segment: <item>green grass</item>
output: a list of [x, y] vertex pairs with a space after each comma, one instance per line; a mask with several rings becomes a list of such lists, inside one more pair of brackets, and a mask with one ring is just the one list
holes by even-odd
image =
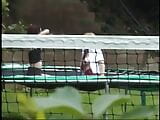
[[[2, 111], [3, 115], [5, 113], [19, 112], [21, 111], [18, 105], [16, 93], [22, 93], [26, 95], [26, 96], [30, 96], [29, 90], [24, 89], [25, 87], [23, 89], [19, 87], [18, 90], [15, 90], [16, 86], [9, 86], [4, 89], [6, 90], [2, 92]], [[130, 90], [129, 89], [128, 94], [131, 95], [131, 101], [127, 103], [114, 108], [110, 109], [107, 114], [109, 114], [109, 118], [112, 119], [116, 119], [118, 115], [120, 115], [126, 111], [128, 111], [132, 109], [136, 106], [142, 105], [141, 104], [141, 99], [140, 92], [135, 90]], [[92, 104], [95, 99], [99, 96], [105, 93], [105, 91], [103, 90], [99, 90], [92, 92], [88, 92], [80, 91], [82, 98], [82, 102], [84, 106], [83, 106], [85, 111], [88, 111], [88, 114], [92, 114]], [[146, 105], [158, 105], [159, 103], [159, 92], [145, 92], [146, 94]], [[55, 91], [53, 90], [39, 89], [35, 89], [34, 87], [32, 96], [47, 96], [51, 93]], [[125, 90], [123, 89], [121, 89], [111, 88], [109, 92], [111, 94], [125, 94]], [[152, 119], [156, 119], [156, 115], [155, 117], [154, 115]], [[157, 114], [156, 112], [155, 115]], [[51, 110], [50, 112], [52, 112]]]

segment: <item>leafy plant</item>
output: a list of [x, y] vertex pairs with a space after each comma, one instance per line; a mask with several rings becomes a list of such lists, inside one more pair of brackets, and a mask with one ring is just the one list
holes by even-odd
[[8, 9], [9, 2], [8, 4], [7, 0], [2, 0], [2, 15], [4, 16], [8, 16], [9, 8]]
[[[98, 119], [102, 115], [103, 115], [105, 112], [107, 116], [107, 111], [112, 108], [120, 105], [130, 100], [130, 96], [120, 95], [110, 95], [106, 94], [99, 97], [93, 101], [93, 102], [92, 108], [93, 116], [88, 115], [88, 112], [84, 110], [81, 99], [81, 95], [80, 95], [79, 91], [71, 87], [66, 87], [62, 88], [57, 88], [54, 93], [47, 97], [28, 97], [27, 98], [25, 94], [17, 94], [17, 101], [19, 102], [20, 110], [20, 115], [14, 115], [13, 117], [15, 118], [19, 116], [22, 118], [29, 119], [37, 120], [40, 119]], [[121, 115], [120, 119], [137, 119], [148, 118], [153, 115], [157, 109], [157, 107], [149, 106], [139, 106], [141, 107], [136, 107], [132, 110]], [[56, 115], [54, 114], [48, 115], [45, 113], [51, 112], [51, 111], [55, 113], [63, 113], [63, 115]]]
[[22, 20], [15, 24], [10, 24], [6, 22], [9, 20], [9, 10], [10, 12], [8, 5], [9, 7], [9, 2], [6, 0], [2, 0], [2, 19], [3, 17], [2, 22], [2, 33], [26, 33], [26, 27], [23, 23]]
[[[45, 113], [44, 115], [45, 111], [47, 111], [52, 110], [57, 113], [61, 112], [66, 114], [68, 115], [72, 115], [83, 118], [83, 117], [85, 114], [82, 107], [81, 97], [77, 90], [69, 87], [64, 87], [66, 88], [60, 88], [56, 89], [55, 93], [48, 97], [38, 97], [28, 98], [24, 95], [22, 94], [18, 94], [18, 100], [21, 106], [22, 112], [23, 114], [27, 114], [29, 118], [36, 119], [40, 118], [42, 119], [46, 118]], [[28, 106], [29, 103], [32, 107]], [[54, 117], [53, 115], [52, 117]]]
[[4, 21], [6, 21], [4, 19], [9, 16], [9, 7], [8, 9], [9, 2], [8, 4], [7, 0], [2, 0], [2, 21], [3, 19], [2, 26], [2, 31], [3, 33], [6, 28]]
[[12, 24], [6, 27], [4, 32], [7, 33], [13, 33], [11, 34], [18, 33], [26, 33], [26, 26], [20, 21], [16, 24]]

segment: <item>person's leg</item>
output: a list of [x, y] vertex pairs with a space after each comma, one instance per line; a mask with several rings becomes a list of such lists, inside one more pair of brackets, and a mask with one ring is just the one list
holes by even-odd
[[103, 59], [102, 61], [98, 61], [98, 64], [100, 72], [100, 76], [104, 76], [105, 74], [105, 65]]

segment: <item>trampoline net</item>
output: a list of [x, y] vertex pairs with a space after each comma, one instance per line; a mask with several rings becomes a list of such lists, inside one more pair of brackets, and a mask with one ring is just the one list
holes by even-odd
[[[124, 113], [129, 111], [138, 106], [158, 106], [159, 102], [159, 91], [158, 93], [159, 85], [159, 51], [154, 43], [157, 39], [147, 36], [143, 37], [143, 40], [146, 40], [141, 43], [142, 38], [131, 36], [114, 36], [107, 37], [107, 36], [100, 37], [96, 36], [93, 37], [89, 36], [67, 36], [63, 35], [59, 36], [50, 35], [46, 36], [30, 35], [2, 35], [2, 62], [1, 66], [2, 72], [2, 115], [4, 116], [17, 113], [21, 113], [19, 102], [17, 100], [17, 93], [22, 93], [28, 97], [47, 96], [51, 95], [55, 90], [55, 88], [67, 86], [71, 86], [79, 90], [80, 95], [81, 93], [83, 107], [86, 109], [88, 115], [92, 118], [94, 114], [92, 109], [94, 100], [100, 96], [106, 94], [115, 95], [130, 95], [131, 99], [130, 101], [111, 108], [100, 117], [101, 119], [105, 119], [106, 116], [111, 119], [116, 119]], [[103, 55], [105, 69], [104, 76], [99, 76], [99, 73], [93, 73], [93, 75], [88, 75], [83, 71], [81, 70], [82, 56], [84, 49], [91, 50], [87, 54], [95, 56], [90, 59], [90, 65], [95, 63], [97, 67], [99, 62], [95, 60], [99, 53], [95, 49], [101, 50]], [[41, 48], [42, 64], [41, 69], [45, 75], [41, 76], [28, 76], [27, 73], [28, 67], [30, 67], [28, 54], [32, 49]], [[50, 111], [45, 114], [55, 116], [65, 116], [65, 113], [55, 113], [54, 111]], [[151, 119], [158, 119], [159, 117], [158, 112], [155, 112]], [[125, 45], [122, 45], [123, 38], [129, 42]], [[138, 41], [134, 47], [132, 40], [134, 41]], [[147, 39], [150, 40], [150, 45], [147, 46]], [[95, 44], [95, 40], [99, 41], [99, 43]], [[105, 43], [108, 39], [111, 43]], [[104, 63], [100, 61], [100, 65]], [[75, 118], [72, 114], [71, 118]]]

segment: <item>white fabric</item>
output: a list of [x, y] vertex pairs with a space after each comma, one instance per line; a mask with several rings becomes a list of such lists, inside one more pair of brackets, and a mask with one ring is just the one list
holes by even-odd
[[[91, 62], [90, 63], [90, 65], [92, 72], [96, 74], [97, 72], [99, 75], [100, 71], [98, 65], [98, 61], [99, 61], [103, 60], [104, 62], [104, 59], [103, 54], [101, 49], [89, 49], [89, 51], [88, 55], [85, 59], [85, 61]], [[82, 57], [84, 53], [84, 49], [82, 49]]]

